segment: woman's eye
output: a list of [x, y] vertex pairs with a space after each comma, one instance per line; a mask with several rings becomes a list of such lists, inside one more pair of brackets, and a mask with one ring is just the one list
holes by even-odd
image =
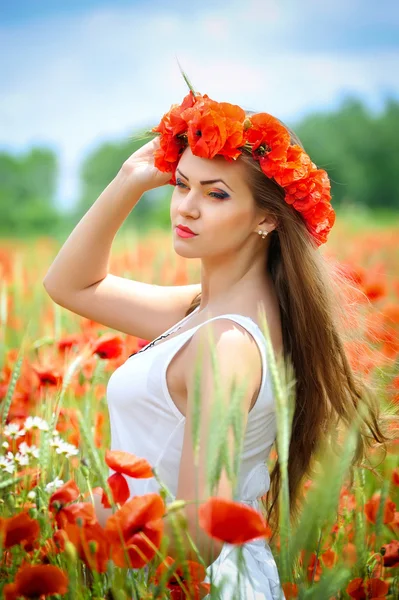
[[220, 199], [220, 200], [228, 198], [228, 195], [226, 194], [222, 194], [215, 192], [210, 192], [209, 195], [213, 195], [213, 197]]
[[[209, 195], [216, 198], [221, 200], [229, 197], [228, 194], [215, 192], [209, 192]], [[176, 182], [176, 186], [179, 187], [187, 187], [181, 180], [177, 179]]]

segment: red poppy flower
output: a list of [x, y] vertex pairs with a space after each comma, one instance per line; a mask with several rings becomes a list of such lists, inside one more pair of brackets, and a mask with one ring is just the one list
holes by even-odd
[[285, 187], [301, 179], [308, 177], [312, 169], [313, 164], [310, 158], [299, 145], [294, 145], [288, 147], [285, 159], [280, 161], [271, 160], [269, 153], [259, 159], [262, 170], [268, 177], [273, 178], [280, 186]]
[[3, 547], [8, 548], [21, 543], [31, 544], [39, 539], [40, 529], [38, 522], [30, 517], [27, 512], [22, 512], [14, 516], [7, 518], [0, 518], [0, 537], [3, 538]]
[[58, 503], [60, 508], [66, 503], [72, 502], [78, 498], [80, 494], [79, 489], [75, 481], [69, 480], [54, 492], [51, 496], [49, 500], [49, 509], [54, 512], [55, 508], [53, 504]]
[[363, 286], [363, 291], [367, 296], [369, 300], [375, 302], [387, 296], [388, 292], [388, 287], [386, 282], [380, 280], [381, 274], [374, 279], [370, 277], [368, 282]]
[[66, 523], [64, 527], [66, 533], [71, 543], [75, 546], [80, 557], [90, 569], [100, 573], [106, 572], [108, 560], [110, 559], [110, 542], [107, 533], [98, 522], [86, 522], [82, 526], [70, 523]]
[[181, 113], [195, 104], [196, 99], [191, 90], [185, 97], [180, 105], [176, 104], [172, 105], [172, 107], [162, 118], [159, 124], [151, 130], [158, 133], [175, 136], [185, 131], [187, 127], [186, 121], [181, 117]]
[[[127, 481], [123, 475], [119, 473], [115, 473], [106, 479], [111, 489], [113, 500], [114, 502], [122, 505], [126, 503], [129, 498], [130, 492]], [[105, 492], [102, 490], [102, 497], [101, 501], [103, 506], [110, 509], [111, 505]]]
[[261, 537], [270, 537], [272, 532], [269, 526], [259, 511], [241, 503], [226, 499], [216, 497], [212, 497], [199, 507], [199, 523], [202, 529], [211, 537], [230, 544], [242, 544]]
[[221, 102], [219, 105], [226, 120], [226, 142], [220, 153], [223, 156], [229, 161], [236, 160], [241, 153], [240, 147], [244, 145], [245, 141], [245, 135], [243, 127], [243, 122], [245, 121], [246, 117], [245, 111], [240, 107], [226, 102]]
[[19, 481], [16, 486], [17, 493], [21, 493], [23, 489], [24, 490], [31, 490], [39, 484], [41, 471], [40, 467], [28, 467], [16, 473], [16, 477], [24, 477], [24, 480]]
[[298, 588], [297, 584], [289, 582], [285, 582], [287, 583], [282, 583], [282, 587], [286, 600], [295, 600], [298, 596], [299, 591]]
[[389, 583], [378, 578], [372, 578], [367, 581], [367, 598], [371, 598], [377, 600], [386, 596], [389, 590]]
[[375, 600], [380, 600], [378, 599], [383, 598], [387, 595], [389, 588], [389, 584], [386, 582], [378, 578], [369, 579], [366, 583], [362, 578], [358, 577], [352, 580], [347, 586], [346, 591], [350, 597], [356, 600], [365, 600], [368, 598]]
[[285, 199], [288, 204], [292, 204], [297, 211], [304, 212], [313, 208], [319, 201], [330, 202], [330, 182], [325, 170], [312, 170], [307, 177], [293, 182], [285, 188], [286, 195]]
[[326, 242], [328, 233], [329, 233], [335, 221], [336, 216], [334, 211], [330, 202], [326, 202], [322, 200], [311, 209], [301, 213], [305, 220], [307, 228], [315, 239], [318, 246]]
[[[112, 545], [112, 559], [117, 566], [124, 567], [140, 568], [155, 556], [155, 551], [146, 540], [146, 535], [156, 548], [160, 548], [164, 526], [162, 518], [165, 512], [165, 506], [162, 497], [154, 492], [140, 496], [135, 496], [115, 513], [109, 517], [106, 523], [105, 530]], [[124, 549], [121, 543], [121, 535], [131, 564], [127, 564]]]
[[399, 566], [399, 540], [394, 540], [389, 543], [382, 546], [384, 550], [383, 560], [384, 566], [391, 567], [395, 567]]
[[[377, 491], [366, 504], [365, 502], [364, 511], [368, 521], [375, 524], [381, 498], [381, 494]], [[393, 521], [396, 507], [394, 502], [388, 498], [387, 499], [384, 508], [384, 512], [383, 523], [387, 524]]]
[[385, 322], [389, 324], [399, 325], [399, 303], [395, 302], [387, 302], [381, 312]]
[[78, 446], [80, 442], [80, 427], [78, 414], [76, 409], [68, 407], [61, 407], [55, 428], [59, 432], [63, 433], [68, 443]]
[[355, 544], [349, 542], [343, 546], [342, 551], [342, 557], [345, 562], [350, 566], [354, 566], [357, 562], [358, 559], [357, 552]]
[[346, 591], [350, 597], [356, 600], [364, 600], [366, 597], [363, 581], [362, 577], [357, 577], [350, 581], [346, 589]]
[[227, 138], [227, 130], [225, 120], [220, 112], [212, 109], [208, 106], [203, 106], [202, 110], [197, 108], [193, 117], [188, 124], [187, 135], [188, 141], [193, 153], [197, 156], [204, 158], [211, 159], [222, 149], [226, 142]]
[[184, 148], [184, 143], [174, 136], [170, 134], [165, 134], [160, 140], [160, 148], [155, 151], [154, 156], [154, 164], [160, 171], [165, 172], [171, 171], [175, 169], [178, 163], [178, 160]]
[[331, 549], [329, 549], [327, 550], [321, 554], [321, 558], [323, 562], [323, 563], [326, 567], [331, 568], [335, 565], [338, 559], [338, 554]]
[[104, 413], [97, 411], [95, 414], [94, 436], [94, 440], [95, 446], [100, 449], [103, 445], [103, 429], [105, 421]]
[[67, 522], [73, 524], [79, 519], [81, 523], [90, 524], [95, 523], [97, 519], [94, 507], [92, 503], [82, 502], [77, 502], [63, 507], [57, 512], [56, 517], [57, 526], [62, 530]]
[[108, 450], [107, 448], [105, 455], [105, 462], [111, 469], [119, 473], [135, 478], [148, 478], [153, 477], [152, 467], [145, 458], [140, 458], [128, 452], [116, 450]]
[[57, 343], [57, 347], [61, 354], [64, 354], [66, 350], [70, 349], [74, 346], [78, 346], [81, 342], [82, 338], [80, 334], [68, 334], [59, 339]]
[[92, 343], [93, 354], [97, 354], [100, 358], [105, 359], [112, 359], [117, 358], [121, 355], [123, 351], [124, 343], [122, 339], [119, 335], [111, 334], [112, 333], [103, 335]]
[[65, 545], [68, 540], [68, 537], [66, 532], [62, 529], [57, 529], [53, 534], [52, 538], [54, 542], [54, 544], [57, 549], [57, 553], [60, 552], [64, 552], [65, 548]]
[[275, 160], [277, 165], [280, 161], [285, 161], [286, 156], [290, 143], [290, 136], [288, 132], [276, 118], [267, 113], [260, 113], [250, 116], [251, 127], [246, 130], [246, 139], [251, 145], [253, 157], [258, 160], [261, 155], [257, 154], [260, 145], [265, 146], [265, 152], [264, 156], [267, 157], [267, 161], [272, 165]]
[[181, 105], [172, 105], [171, 110], [164, 115], [158, 126], [154, 127], [151, 131], [160, 133], [160, 148], [154, 153], [154, 164], [161, 171], [166, 172], [175, 170], [180, 156], [187, 145], [187, 140], [180, 136], [187, 133], [187, 122], [181, 117], [182, 112], [194, 105], [195, 101], [195, 96], [190, 92], [184, 99]]
[[8, 584], [4, 587], [5, 600], [17, 599], [20, 595], [26, 598], [36, 598], [40, 596], [48, 596], [56, 594], [66, 594], [68, 591], [68, 577], [66, 573], [58, 567], [53, 565], [26, 565], [19, 569], [15, 577], [14, 583]]
[[[210, 594], [210, 584], [202, 582], [206, 576], [206, 570], [202, 565], [194, 561], [186, 560], [186, 569], [183, 569], [183, 565], [179, 564], [172, 557], [167, 556], [163, 562], [157, 568], [153, 578], [155, 585], [159, 585], [163, 581], [165, 582], [173, 600], [179, 600], [187, 597], [182, 588], [179, 579], [189, 592], [191, 600], [200, 600], [206, 594]], [[176, 565], [175, 571], [169, 572], [172, 565]], [[189, 573], [186, 579], [185, 571]], [[165, 574], [170, 572], [169, 576]]]
[[312, 553], [309, 560], [307, 568], [307, 578], [309, 582], [315, 581], [319, 581], [322, 574], [322, 566], [320, 560], [315, 553]]

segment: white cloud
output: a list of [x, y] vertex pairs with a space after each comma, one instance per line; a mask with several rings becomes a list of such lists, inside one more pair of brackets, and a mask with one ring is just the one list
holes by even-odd
[[345, 91], [359, 94], [369, 103], [375, 103], [383, 89], [390, 89], [399, 95], [399, 82], [396, 75], [399, 51], [392, 50], [351, 53], [304, 52], [292, 47], [292, 33], [300, 18], [294, 11], [284, 14], [277, 1], [249, 0], [246, 4], [233, 0], [227, 10], [206, 9], [200, 17], [185, 16], [183, 12], [151, 15], [134, 8], [103, 8], [78, 16], [52, 17], [37, 23], [0, 30], [3, 46], [8, 48], [2, 79], [3, 89], [0, 98], [0, 145], [17, 151], [36, 142], [47, 143], [59, 151], [61, 168], [60, 203], [65, 206], [72, 203], [77, 195], [77, 169], [86, 152], [102, 140], [129, 135], [135, 128], [157, 122], [173, 103], [180, 101], [188, 91], [176, 61], [176, 56], [195, 87], [217, 100], [235, 103], [249, 109], [271, 112], [290, 124], [309, 110], [332, 108]]

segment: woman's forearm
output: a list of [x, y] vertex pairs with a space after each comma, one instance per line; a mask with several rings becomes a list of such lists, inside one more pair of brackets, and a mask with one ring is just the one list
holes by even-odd
[[134, 177], [134, 173], [126, 169], [122, 168], [78, 223], [61, 248], [50, 267], [43, 281], [43, 285], [49, 294], [55, 299], [69, 293], [79, 291], [92, 285], [104, 279], [107, 275], [112, 243], [117, 232], [144, 192]]

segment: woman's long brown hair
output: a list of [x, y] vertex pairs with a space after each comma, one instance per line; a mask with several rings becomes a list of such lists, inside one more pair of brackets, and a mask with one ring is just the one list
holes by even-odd
[[[336, 432], [339, 425], [350, 426], [362, 407], [359, 434], [350, 472], [350, 481], [353, 482], [353, 465], [361, 466], [376, 471], [366, 462], [368, 449], [380, 444], [386, 453], [386, 443], [394, 439], [390, 428], [395, 416], [387, 417], [381, 412], [379, 394], [375, 385], [364, 381], [364, 373], [357, 373], [351, 366], [345, 348], [345, 341], [357, 344], [350, 327], [353, 311], [344, 290], [351, 286], [338, 264], [324, 258], [313, 242], [299, 212], [285, 202], [283, 189], [264, 174], [249, 152], [243, 151], [238, 160], [243, 161], [248, 172], [248, 182], [257, 206], [275, 218], [279, 225], [269, 234], [270, 240], [267, 269], [271, 276], [278, 296], [281, 318], [284, 352], [284, 357], [293, 364], [296, 381], [296, 396], [289, 451], [288, 468], [290, 507], [291, 518], [296, 520], [298, 516], [302, 484], [312, 475], [313, 459], [321, 443], [325, 443], [329, 431]], [[270, 475], [270, 487], [268, 493], [262, 498], [274, 536], [278, 529], [279, 511], [277, 502], [281, 485], [281, 472], [278, 457]], [[187, 317], [200, 303], [201, 293], [193, 299], [186, 313]], [[291, 143], [303, 146], [297, 135], [282, 122], [291, 135]], [[247, 110], [247, 115], [255, 114]], [[361, 345], [366, 340], [358, 340]]]

